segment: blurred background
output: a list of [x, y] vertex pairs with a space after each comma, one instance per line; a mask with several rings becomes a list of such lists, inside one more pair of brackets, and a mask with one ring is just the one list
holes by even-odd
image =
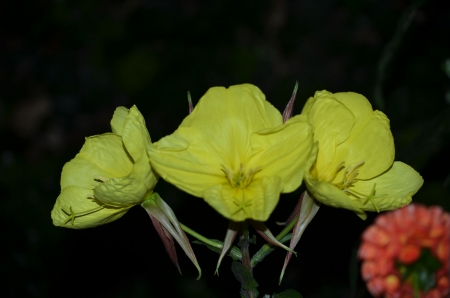
[[[317, 90], [352, 91], [364, 94], [374, 106], [388, 114], [396, 143], [396, 158], [411, 165], [423, 175], [425, 184], [413, 200], [429, 205], [438, 204], [450, 211], [450, 10], [445, 1], [412, 2], [408, 1], [307, 0], [301, 1], [273, 0], [269, 1], [129, 0], [123, 1], [101, 0], [39, 0], [35, 1], [3, 1], [0, 5], [0, 221], [2, 236], [0, 242], [0, 297], [237, 297], [240, 286], [230, 271], [231, 258], [224, 259], [219, 276], [213, 276], [218, 255], [203, 246], [193, 245], [203, 272], [202, 280], [196, 281], [197, 272], [183, 252], [178, 250], [183, 276], [179, 274], [168, 257], [145, 211], [139, 206], [134, 207], [120, 220], [94, 229], [72, 230], [52, 226], [50, 212], [60, 191], [59, 181], [62, 166], [74, 157], [84, 143], [84, 137], [110, 131], [109, 122], [116, 107], [137, 105], [144, 116], [153, 141], [173, 132], [188, 112], [187, 91], [191, 93], [194, 103], [211, 87], [247, 83], [256, 84], [266, 95], [267, 99], [282, 111], [290, 97], [296, 81], [300, 84], [294, 113], [299, 113], [305, 101]], [[270, 294], [292, 287], [306, 297], [368, 297], [368, 293], [359, 275], [359, 264], [355, 256], [361, 232], [372, 223], [376, 213], [363, 222], [353, 212], [323, 206], [304, 234], [297, 248], [298, 257], [291, 260], [282, 284], [278, 287], [278, 278], [286, 253], [278, 249], [254, 269], [260, 294]], [[187, 195], [161, 180], [155, 189], [174, 210], [180, 221], [208, 237], [222, 239], [225, 235], [228, 222], [200, 199]], [[274, 233], [282, 230], [274, 223], [288, 218], [302, 190], [282, 195], [279, 205], [267, 223]], [[259, 237], [253, 253], [264, 241]]]

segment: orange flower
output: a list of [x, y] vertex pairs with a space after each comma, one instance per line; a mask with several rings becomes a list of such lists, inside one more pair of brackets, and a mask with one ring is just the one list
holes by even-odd
[[362, 235], [362, 243], [358, 252], [358, 257], [362, 260], [361, 273], [371, 294], [375, 297], [401, 298], [408, 297], [434, 298], [447, 297], [450, 293], [450, 214], [443, 211], [440, 207], [434, 206], [428, 208], [418, 204], [411, 204], [406, 207], [380, 215], [376, 219], [374, 224], [368, 227]]

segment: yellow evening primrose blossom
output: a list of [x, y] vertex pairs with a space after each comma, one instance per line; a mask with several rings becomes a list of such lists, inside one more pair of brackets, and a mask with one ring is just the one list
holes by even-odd
[[61, 178], [61, 192], [51, 213], [54, 225], [76, 229], [89, 228], [108, 223], [117, 219], [124, 215], [130, 207], [142, 203], [145, 195], [152, 191], [157, 181], [157, 177], [153, 173], [149, 162], [147, 152], [151, 145], [150, 137], [143, 117], [135, 105], [129, 110], [124, 107], [118, 107], [115, 112], [111, 121], [112, 133], [107, 133], [86, 138], [85, 143], [78, 154], [63, 167]]
[[401, 162], [394, 162], [395, 149], [393, 137], [390, 129], [389, 120], [383, 112], [373, 110], [371, 105], [365, 97], [359, 94], [350, 92], [333, 94], [326, 91], [317, 91], [314, 97], [308, 100], [302, 112], [308, 119], [314, 130], [314, 139], [318, 142], [319, 146], [317, 159], [310, 172], [305, 175], [305, 182], [308, 189], [315, 199], [329, 206], [350, 209], [363, 219], [367, 217], [364, 211], [379, 211], [396, 209], [406, 205], [411, 201], [411, 196], [416, 193], [423, 183], [422, 177], [411, 167]]
[[314, 160], [315, 156], [311, 127], [303, 115], [296, 116], [283, 123], [282, 116], [279, 111], [266, 101], [264, 94], [255, 86], [247, 84], [228, 87], [216, 87], [209, 89], [196, 106], [192, 113], [185, 118], [177, 130], [171, 135], [165, 137], [153, 144], [149, 152], [151, 164], [162, 177], [182, 190], [202, 198], [222, 215], [230, 220], [239, 221], [250, 219], [266, 221], [279, 200], [280, 193], [292, 192], [300, 186], [304, 173]]

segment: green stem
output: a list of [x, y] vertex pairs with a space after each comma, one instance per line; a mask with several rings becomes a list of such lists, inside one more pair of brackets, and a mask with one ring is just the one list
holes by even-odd
[[258, 292], [256, 291], [256, 287], [251, 287], [252, 280], [257, 286], [256, 282], [253, 277], [252, 268], [250, 258], [249, 247], [250, 241], [248, 225], [247, 221], [242, 222], [242, 235], [238, 245], [240, 246], [242, 256], [241, 260], [242, 264], [248, 272], [250, 280], [243, 283], [241, 282], [241, 294], [245, 294], [243, 296], [247, 298], [255, 298], [258, 296]]
[[251, 274], [252, 272], [252, 267], [250, 262], [249, 245], [249, 234], [248, 225], [247, 221], [244, 221], [242, 225], [242, 239], [245, 240], [240, 243], [242, 243], [241, 247], [242, 259], [242, 263], [247, 269]]
[[213, 241], [205, 237], [186, 226], [180, 222], [181, 223], [179, 223], [183, 231], [190, 235], [207, 244], [213, 247], [215, 247], [221, 249], [222, 249], [223, 245]]
[[[271, 252], [273, 251], [273, 245], [269, 244], [264, 244], [261, 248], [253, 257], [251, 260], [251, 266], [253, 267], [264, 258]], [[296, 216], [275, 238], [280, 241], [283, 237], [287, 235], [294, 227], [298, 220], [298, 216]], [[282, 239], [285, 240], [287, 239]]]

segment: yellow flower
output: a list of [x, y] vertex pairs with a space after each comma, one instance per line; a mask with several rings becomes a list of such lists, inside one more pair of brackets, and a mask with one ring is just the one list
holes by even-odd
[[344, 208], [352, 210], [363, 219], [367, 217], [364, 211], [377, 211], [397, 209], [409, 203], [412, 197], [423, 184], [423, 179], [416, 171], [409, 166], [401, 162], [394, 162], [395, 149], [388, 118], [381, 111], [373, 111], [369, 101], [362, 95], [355, 93], [332, 93], [325, 91], [318, 91], [305, 105], [302, 114], [307, 116], [314, 130], [314, 138], [319, 144], [317, 159], [311, 170], [305, 177], [306, 186], [316, 200], [330, 206]]
[[211, 88], [201, 99], [191, 114], [187, 116], [179, 127], [173, 134], [163, 138], [152, 146], [149, 152], [152, 165], [163, 178], [181, 189], [197, 197], [201, 197], [221, 214], [227, 218], [236, 221], [250, 219], [265, 221], [276, 206], [280, 193], [292, 192], [300, 186], [305, 171], [312, 163], [315, 157], [311, 128], [304, 116], [300, 115], [292, 118], [283, 124], [282, 117], [278, 110], [265, 100], [264, 94], [255, 86], [246, 84], [233, 86], [227, 89], [222, 87]]
[[153, 173], [148, 160], [147, 151], [151, 145], [150, 137], [145, 125], [145, 121], [138, 108], [134, 106], [129, 110], [123, 107], [117, 108], [111, 121], [112, 132], [87, 138], [85, 143], [79, 153], [63, 167], [61, 178], [61, 192], [51, 213], [54, 225], [77, 229], [93, 227], [113, 221], [124, 215], [130, 207], [143, 202], [146, 193], [151, 192], [157, 182], [157, 178]]

